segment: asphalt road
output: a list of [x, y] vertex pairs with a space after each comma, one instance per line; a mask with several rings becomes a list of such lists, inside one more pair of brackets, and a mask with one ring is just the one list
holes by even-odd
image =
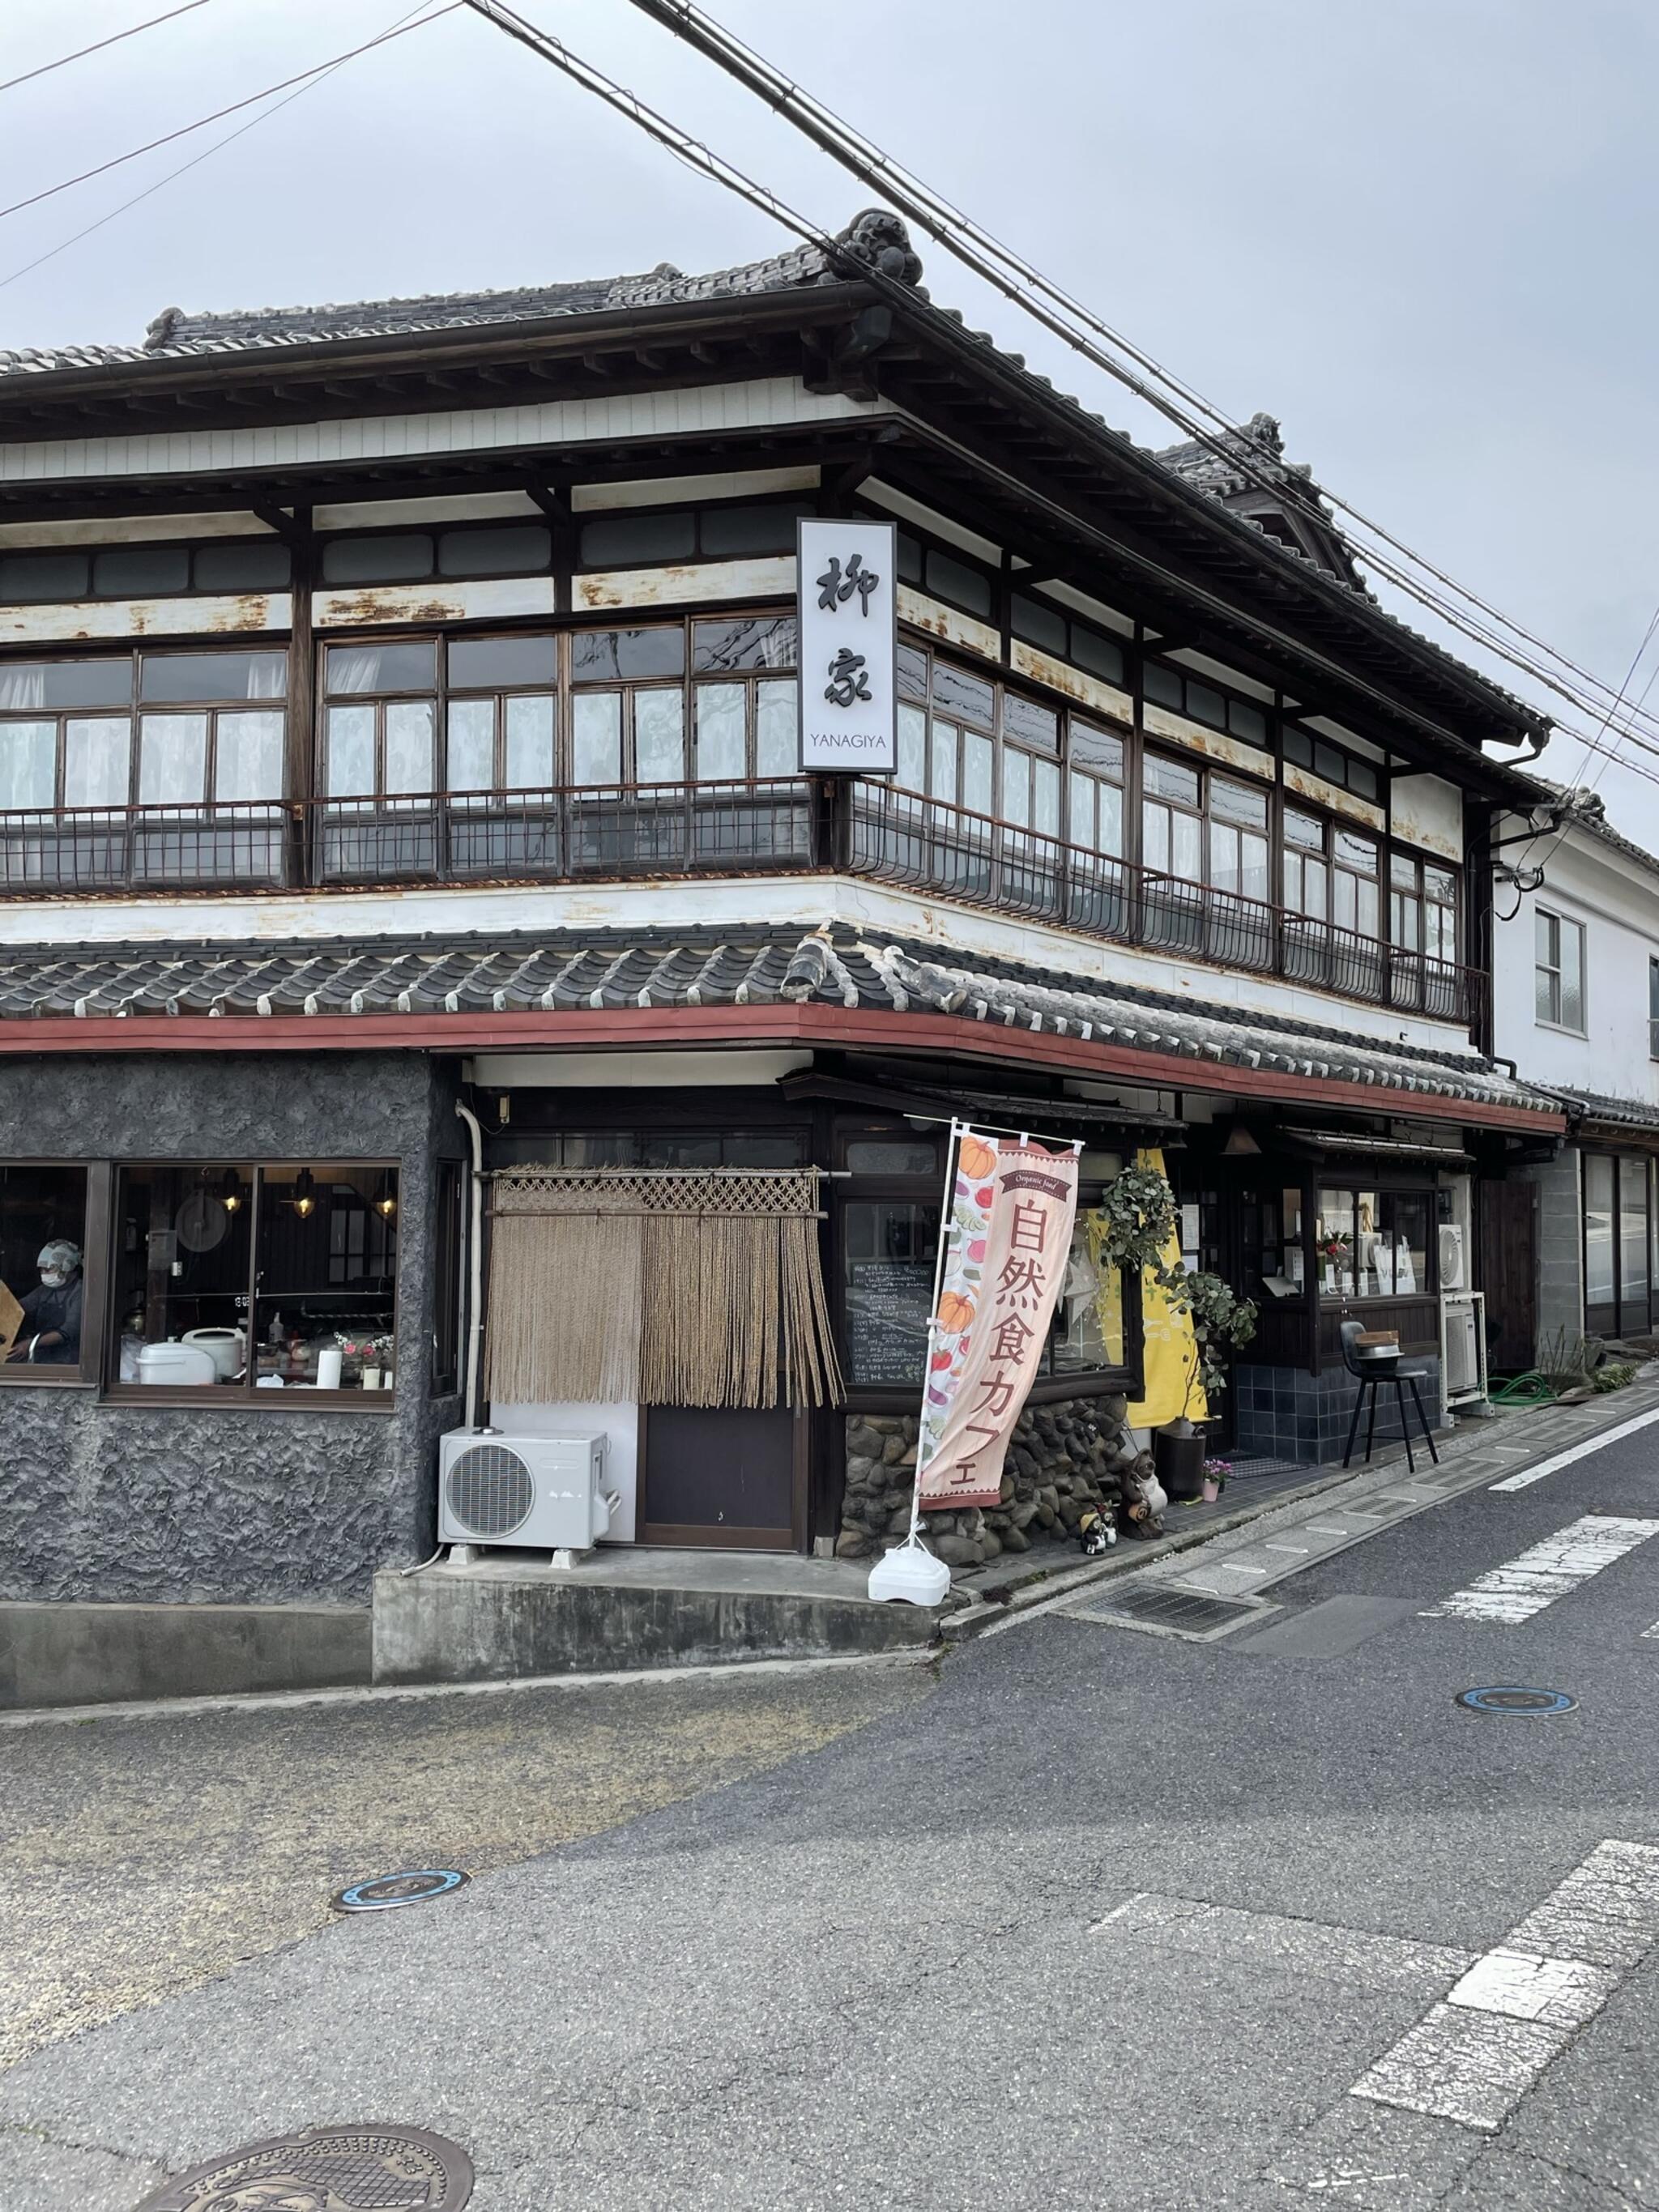
[[[249, 2139], [325, 2122], [401, 2119], [464, 2143], [477, 2166], [477, 2212], [672, 2208], [1123, 2208], [1123, 2212], [1350, 2206], [1373, 2212], [1659, 2206], [1659, 1425], [1516, 1492], [1470, 1492], [1278, 1586], [1271, 1623], [1210, 1644], [1186, 1644], [1050, 1612], [953, 1655], [939, 1682], [896, 1672], [867, 1709], [850, 1675], [815, 1677], [862, 1724], [731, 1779], [480, 1877], [453, 1899], [380, 1919], [331, 1924], [24, 2057], [0, 2079], [0, 2206], [9, 2212], [130, 2212], [163, 2176]], [[52, 1732], [88, 1818], [131, 1781], [131, 1723]], [[1563, 1718], [1479, 1717], [1453, 1703], [1464, 1687], [1513, 1682], [1562, 1689], [1579, 1701]], [[139, 1881], [156, 1874], [136, 1830], [125, 1863]], [[237, 1715], [247, 1756], [270, 1723]]]

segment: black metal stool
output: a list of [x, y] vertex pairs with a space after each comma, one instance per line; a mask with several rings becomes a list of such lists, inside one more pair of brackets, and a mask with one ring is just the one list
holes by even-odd
[[1434, 1463], [1438, 1465], [1438, 1456], [1418, 1386], [1427, 1378], [1427, 1370], [1401, 1368], [1398, 1351], [1368, 1356], [1360, 1352], [1357, 1340], [1366, 1333], [1363, 1322], [1347, 1320], [1340, 1324], [1339, 1331], [1345, 1367], [1359, 1382], [1342, 1465], [1349, 1465], [1368, 1393], [1370, 1407], [1364, 1458], [1368, 1463], [1372, 1453], [1379, 1386], [1391, 1381], [1395, 1394], [1410, 1470], [1414, 1473], [1415, 1462], [1405, 1407], [1404, 1389], [1408, 1384], [1422, 1434]]

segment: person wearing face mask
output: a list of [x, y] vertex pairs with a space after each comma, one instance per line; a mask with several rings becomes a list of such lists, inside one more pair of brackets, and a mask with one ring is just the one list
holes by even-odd
[[40, 1284], [21, 1300], [22, 1320], [8, 1362], [78, 1364], [82, 1330], [83, 1290], [79, 1249], [69, 1240], [53, 1240], [42, 1248], [37, 1260]]

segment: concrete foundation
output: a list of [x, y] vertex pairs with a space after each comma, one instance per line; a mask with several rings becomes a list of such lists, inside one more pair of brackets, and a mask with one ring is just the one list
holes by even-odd
[[407, 1577], [387, 1571], [376, 1577], [374, 1598], [374, 1680], [378, 1683], [472, 1680], [892, 1651], [924, 1647], [934, 1640], [941, 1611], [871, 1601], [865, 1594], [868, 1569], [839, 1563], [755, 1555], [641, 1551], [599, 1553], [567, 1571], [498, 1557], [464, 1569], [446, 1565]]
[[370, 1613], [367, 1607], [340, 1606], [142, 1605], [116, 1603], [0, 1603], [0, 1710], [331, 1686], [367, 1682], [371, 1667]]

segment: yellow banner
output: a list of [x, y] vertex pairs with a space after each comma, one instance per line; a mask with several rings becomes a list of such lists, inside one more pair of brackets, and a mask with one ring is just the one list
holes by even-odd
[[[1207, 1419], [1207, 1401], [1199, 1379], [1196, 1338], [1190, 1312], [1172, 1310], [1168, 1294], [1146, 1273], [1142, 1283], [1145, 1397], [1129, 1403], [1126, 1418], [1133, 1428], [1156, 1428], [1186, 1415], [1197, 1423]], [[1113, 1273], [1105, 1284], [1103, 1332], [1109, 1345], [1122, 1345], [1121, 1277]], [[1162, 1176], [1166, 1172], [1161, 1148], [1138, 1150], [1133, 1164]], [[1162, 1255], [1166, 1265], [1173, 1267], [1182, 1260], [1179, 1238], [1172, 1232]]]

